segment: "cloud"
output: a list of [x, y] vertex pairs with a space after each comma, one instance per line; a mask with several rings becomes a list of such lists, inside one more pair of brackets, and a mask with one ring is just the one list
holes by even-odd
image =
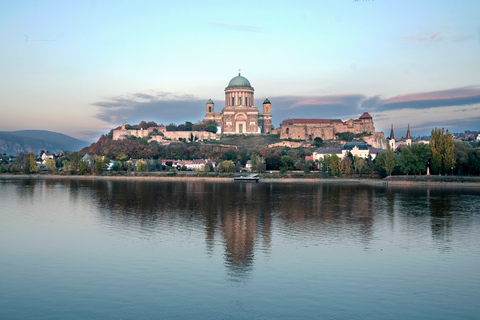
[[444, 40], [444, 36], [439, 36], [440, 34], [440, 32], [436, 32], [436, 33], [429, 34], [425, 36], [403, 36], [399, 38], [409, 40], [424, 41], [435, 41]]
[[[428, 130], [435, 126], [442, 126], [469, 121], [470, 129], [477, 129], [480, 125], [477, 115], [480, 110], [480, 86], [472, 86], [445, 90], [412, 93], [386, 98], [380, 95], [368, 96], [360, 94], [344, 94], [313, 96], [280, 96], [268, 97], [272, 104], [272, 123], [277, 127], [282, 120], [289, 118], [309, 118], [338, 119], [347, 120], [351, 118], [356, 119], [364, 112], [369, 112], [374, 118], [377, 130], [387, 130], [392, 122], [405, 126], [410, 123], [412, 129], [423, 130], [422, 134], [428, 134]], [[96, 118], [110, 123], [112, 128], [117, 126], [124, 122], [131, 124], [136, 124], [142, 121], [152, 121], [165, 124], [174, 123], [179, 124], [188, 121], [194, 122], [204, 119], [206, 98], [202, 99], [190, 94], [180, 94], [169, 92], [140, 92], [121, 95], [96, 102], [91, 104], [98, 107]], [[224, 105], [224, 100], [215, 100], [215, 112], [220, 112]], [[263, 98], [255, 99], [255, 104], [261, 113]]]
[[450, 41], [457, 42], [466, 41], [474, 38], [474, 36], [469, 34], [464, 34], [450, 35], [451, 26], [446, 25], [444, 28], [446, 32], [437, 32], [429, 33], [424, 35], [416, 36], [401, 36], [400, 39], [417, 41], [421, 42], [426, 41], [434, 42], [443, 41]]
[[212, 22], [214, 23], [209, 23], [209, 25], [216, 27], [227, 29], [234, 30], [249, 32], [261, 32], [261, 31], [258, 27], [243, 25], [236, 25], [224, 23], [218, 23]]
[[99, 119], [110, 123], [116, 125], [123, 122], [128, 122], [133, 125], [144, 120], [167, 124], [172, 122], [177, 123], [182, 123], [188, 120], [194, 122], [199, 119], [203, 119], [205, 110], [204, 105], [206, 101], [200, 100], [194, 96], [189, 94], [177, 94], [169, 92], [154, 92], [150, 94], [146, 93], [139, 93], [127, 94], [106, 99], [106, 100], [93, 103], [91, 104], [100, 108], [95, 117]]
[[434, 107], [451, 106], [460, 106], [480, 103], [480, 87], [474, 86], [466, 87], [445, 90], [426, 92], [414, 93], [395, 96], [391, 98], [378, 100], [379, 103], [378, 110], [397, 109], [404, 109], [408, 108], [417, 109], [422, 109]]

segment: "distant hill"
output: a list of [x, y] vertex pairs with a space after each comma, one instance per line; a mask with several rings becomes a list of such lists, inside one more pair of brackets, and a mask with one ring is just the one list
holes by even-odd
[[35, 154], [39, 154], [42, 150], [54, 153], [61, 151], [77, 151], [91, 144], [88, 142], [79, 140], [64, 134], [43, 130], [22, 130], [20, 131], [0, 131], [0, 154], [15, 155], [21, 152], [32, 152]]

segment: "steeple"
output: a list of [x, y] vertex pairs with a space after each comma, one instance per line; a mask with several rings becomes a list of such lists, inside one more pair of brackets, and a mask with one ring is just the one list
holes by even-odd
[[412, 142], [410, 134], [409, 123], [408, 126], [406, 139], [405, 141], [407, 146], [411, 145]]
[[396, 149], [395, 142], [393, 127], [393, 125], [392, 123], [391, 129], [391, 133], [389, 138], [388, 139], [388, 143], [390, 147], [394, 150]]

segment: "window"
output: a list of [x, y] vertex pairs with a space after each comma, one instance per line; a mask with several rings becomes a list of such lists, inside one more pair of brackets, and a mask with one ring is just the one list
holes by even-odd
[[232, 97], [231, 107], [232, 106], [234, 106], [234, 97]]
[[238, 104], [241, 105], [242, 105], [242, 99], [240, 96], [238, 99]]
[[211, 107], [209, 107], [209, 112], [213, 112], [211, 110]]

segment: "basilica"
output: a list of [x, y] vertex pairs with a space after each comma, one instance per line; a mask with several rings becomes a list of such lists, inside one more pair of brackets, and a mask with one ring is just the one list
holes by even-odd
[[254, 134], [263, 133], [267, 134], [271, 133], [272, 127], [272, 123], [271, 104], [268, 98], [263, 102], [263, 112], [259, 112], [258, 108], [254, 106], [254, 89], [246, 78], [242, 76], [239, 71], [239, 75], [231, 79], [228, 85], [225, 89], [225, 105], [221, 112], [215, 112], [214, 108], [215, 106], [214, 102], [210, 99], [206, 102], [206, 112], [205, 121], [214, 120], [220, 126], [222, 134]]

